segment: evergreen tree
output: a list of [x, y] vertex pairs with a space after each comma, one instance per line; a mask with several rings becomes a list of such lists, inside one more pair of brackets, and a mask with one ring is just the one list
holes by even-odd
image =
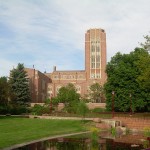
[[8, 82], [6, 77], [0, 77], [0, 104], [3, 105], [7, 105], [8, 104], [9, 92], [9, 87]]
[[27, 75], [24, 69], [24, 65], [19, 63], [16, 69], [15, 68], [10, 71], [10, 78], [9, 80], [11, 92], [13, 93], [13, 96], [11, 96], [11, 99], [13, 103], [19, 105], [23, 105], [27, 104], [30, 100], [29, 84], [29, 82], [27, 76]]

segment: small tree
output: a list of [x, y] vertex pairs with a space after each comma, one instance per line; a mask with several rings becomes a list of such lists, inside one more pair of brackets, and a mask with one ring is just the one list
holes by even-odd
[[58, 103], [65, 103], [66, 105], [67, 110], [70, 112], [75, 112], [75, 109], [77, 108], [75, 108], [80, 99], [80, 95], [76, 92], [76, 89], [74, 85], [70, 83], [64, 87], [62, 87], [60, 88], [56, 98], [54, 99], [52, 99]]
[[81, 114], [84, 120], [86, 114], [86, 112], [87, 114], [89, 110], [88, 107], [84, 101], [80, 101], [77, 105], [77, 112], [80, 116]]
[[79, 101], [80, 96], [76, 91], [75, 86], [72, 84], [70, 83], [64, 87], [62, 87], [60, 88], [58, 93], [57, 96], [58, 102], [67, 103], [72, 103], [74, 101]]
[[95, 83], [90, 86], [89, 96], [92, 102], [101, 102], [102, 101], [103, 93], [103, 88], [99, 83]]
[[16, 69], [11, 70], [10, 73], [9, 83], [10, 85], [10, 89], [13, 94], [13, 98], [12, 96], [11, 99], [13, 103], [14, 104], [19, 105], [23, 105], [27, 104], [30, 100], [29, 84], [28, 77], [27, 79], [27, 74], [24, 69], [24, 65], [19, 63]]

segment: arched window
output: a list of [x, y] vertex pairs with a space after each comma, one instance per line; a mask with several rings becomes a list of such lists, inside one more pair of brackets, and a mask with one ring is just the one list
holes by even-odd
[[51, 85], [48, 85], [47, 93], [50, 93], [51, 94], [53, 89]]
[[63, 86], [59, 85], [56, 87], [56, 93], [58, 93], [60, 88]]
[[77, 93], [81, 93], [81, 86], [77, 85], [76, 87]]

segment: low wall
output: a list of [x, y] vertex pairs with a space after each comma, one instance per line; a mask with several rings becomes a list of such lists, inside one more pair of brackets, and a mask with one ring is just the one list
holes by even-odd
[[37, 104], [43, 106], [45, 104], [43, 103], [30, 103], [30, 106], [33, 107], [35, 107], [33, 106]]
[[112, 119], [117, 120], [118, 120], [122, 122], [122, 126], [124, 126], [130, 129], [144, 130], [142, 129], [149, 127], [150, 127], [150, 118], [140, 118], [126, 117], [115, 117]]
[[106, 107], [106, 103], [86, 103], [89, 109], [100, 108], [105, 108]]
[[[86, 105], [87, 105], [89, 109], [100, 108], [105, 108], [106, 107], [106, 103], [86, 103]], [[64, 104], [63, 103], [59, 103], [58, 105], [58, 109], [59, 111], [64, 108]], [[43, 103], [31, 103], [31, 107], [32, 107], [36, 104], [38, 104], [42, 106], [45, 104]]]

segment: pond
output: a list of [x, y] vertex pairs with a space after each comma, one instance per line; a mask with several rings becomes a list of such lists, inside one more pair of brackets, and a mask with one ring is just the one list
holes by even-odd
[[146, 137], [145, 137], [141, 134], [136, 134], [120, 135], [116, 135], [114, 136], [108, 132], [99, 132], [101, 133], [97, 135], [99, 136], [93, 136], [93, 134], [86, 134], [73, 136], [61, 138], [57, 138], [39, 142], [30, 144], [31, 145], [26, 145], [22, 147], [19, 147], [12, 150], [138, 150], [145, 149], [149, 147], [150, 147], [150, 144]]

